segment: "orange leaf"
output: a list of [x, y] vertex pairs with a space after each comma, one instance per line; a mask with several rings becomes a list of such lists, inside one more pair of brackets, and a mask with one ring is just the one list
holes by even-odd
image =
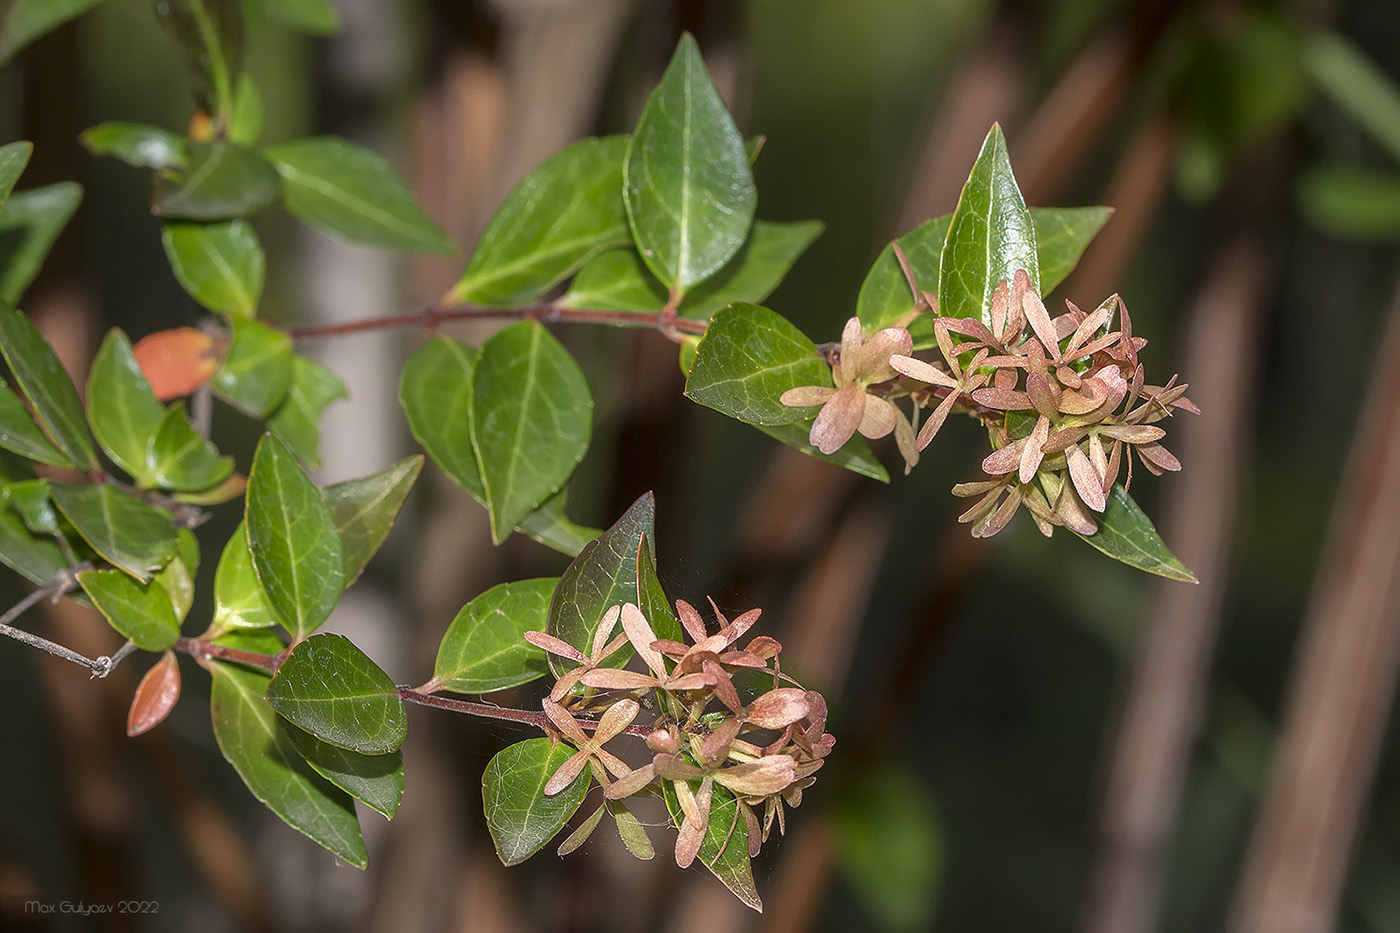
[[159, 400], [166, 401], [191, 394], [212, 377], [219, 363], [219, 355], [215, 339], [202, 331], [189, 327], [179, 327], [150, 334], [138, 341], [133, 348], [134, 357]]
[[167, 650], [159, 660], [144, 675], [135, 692], [128, 716], [127, 732], [129, 736], [139, 735], [158, 725], [168, 714], [178, 700], [181, 684], [177, 660], [173, 652]]

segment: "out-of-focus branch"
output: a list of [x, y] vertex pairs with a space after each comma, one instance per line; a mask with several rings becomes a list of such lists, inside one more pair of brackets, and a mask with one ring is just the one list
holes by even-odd
[[1246, 858], [1243, 878], [1233, 910], [1231, 928], [1239, 933], [1321, 933], [1335, 929], [1335, 915], [1359, 819], [1368, 796], [1388, 714], [1394, 696], [1400, 647], [1400, 537], [1394, 531], [1400, 520], [1400, 298], [1396, 297], [1347, 466], [1346, 480], [1335, 503], [1327, 546], [1304, 625], [1282, 731], [1267, 791]]

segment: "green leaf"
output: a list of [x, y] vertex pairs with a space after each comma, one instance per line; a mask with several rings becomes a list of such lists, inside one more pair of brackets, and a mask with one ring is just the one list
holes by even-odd
[[162, 0], [154, 6], [157, 15], [178, 43], [195, 86], [196, 97], [202, 109], [212, 116], [215, 128], [225, 125], [232, 111], [235, 80], [241, 68], [245, 33], [244, 4], [239, 0]]
[[552, 496], [524, 518], [516, 528], [538, 542], [570, 556], [576, 556], [584, 546], [602, 533], [601, 529], [578, 525], [568, 519], [565, 511], [567, 492], [563, 490]]
[[177, 623], [183, 622], [193, 604], [194, 590], [194, 577], [198, 570], [199, 552], [197, 540], [188, 528], [180, 528], [177, 533], [177, 554], [153, 577], [153, 583], [163, 588], [169, 597]]
[[1012, 281], [1017, 270], [1024, 269], [1036, 294], [1041, 294], [1035, 227], [1015, 180], [1000, 127], [994, 124], [964, 187], [951, 220], [940, 264], [939, 315], [951, 317], [971, 317], [990, 325], [988, 310], [993, 292], [1001, 280]]
[[636, 603], [659, 637], [678, 639], [681, 628], [672, 603], [668, 597], [657, 575], [654, 551], [650, 537], [643, 534], [636, 557], [637, 598]]
[[170, 597], [165, 588], [155, 581], [140, 584], [127, 574], [117, 570], [90, 570], [78, 574], [79, 583], [97, 608], [107, 619], [113, 628], [141, 648], [148, 651], [162, 651], [172, 646], [180, 636], [179, 623]]
[[[762, 912], [762, 903], [753, 880], [751, 863], [748, 855], [747, 826], [739, 814], [736, 798], [725, 788], [717, 784], [713, 788], [709, 821], [697, 857], [743, 904], [757, 911]], [[663, 785], [666, 804], [674, 825], [679, 828], [685, 817], [670, 782]], [[698, 789], [699, 781], [693, 784], [692, 790]]]
[[549, 670], [545, 652], [523, 639], [525, 631], [543, 631], [547, 628], [550, 602], [559, 578], [539, 578], [497, 585], [474, 598], [461, 609], [447, 630], [438, 649], [431, 690], [442, 689], [471, 694], [487, 693], [526, 683], [545, 675]]
[[519, 864], [543, 847], [570, 819], [581, 803], [591, 782], [591, 773], [585, 768], [569, 786], [553, 796], [544, 796], [544, 784], [575, 751], [569, 744], [540, 737], [513, 744], [495, 755], [488, 764], [483, 776], [483, 805], [488, 827], [500, 859], [507, 866]]
[[65, 22], [74, 18], [96, 5], [101, 0], [12, 0], [4, 14], [3, 24], [0, 24], [0, 63], [5, 62], [26, 45]]
[[[856, 315], [861, 321], [863, 330], [867, 335], [893, 325], [914, 309], [915, 299], [891, 244], [887, 245], [869, 270], [858, 294]], [[896, 242], [905, 253], [920, 289], [935, 295], [939, 294], [940, 260], [952, 215], [944, 215], [925, 222], [913, 230], [897, 238]]]
[[305, 638], [325, 621], [344, 588], [340, 538], [322, 496], [287, 448], [275, 437], [265, 434], [255, 453], [247, 489], [245, 514], [249, 546], [256, 572], [269, 603], [296, 640]]
[[328, 0], [268, 0], [263, 5], [269, 16], [302, 31], [317, 35], [331, 34], [340, 28], [340, 16]]
[[592, 398], [582, 372], [568, 351], [536, 321], [523, 321], [497, 332], [483, 345], [473, 377], [471, 424], [486, 505], [490, 511], [493, 540], [499, 545], [530, 511], [560, 490], [586, 451], [591, 434]]
[[213, 682], [210, 703], [214, 734], [222, 753], [254, 795], [284, 821], [353, 866], [365, 868], [367, 857], [351, 798], [317, 774], [287, 739], [279, 717], [263, 697], [269, 679], [266, 674], [212, 661], [210, 666]]
[[5, 202], [28, 163], [33, 151], [33, 143], [26, 141], [16, 141], [0, 147], [0, 209]]
[[[591, 649], [594, 634], [605, 612], [612, 606], [638, 601], [637, 558], [643, 539], [654, 536], [655, 501], [650, 492], [638, 499], [618, 521], [595, 540], [586, 544], [560, 578], [550, 605], [546, 632], [568, 643], [587, 655]], [[572, 662], [549, 654], [547, 661], [557, 677], [576, 665]], [[625, 645], [608, 659], [606, 666], [621, 666], [632, 656], [631, 646]], [[659, 627], [653, 628], [661, 638], [674, 637]]]
[[255, 320], [236, 319], [231, 320], [231, 342], [226, 356], [212, 383], [214, 394], [255, 418], [264, 418], [287, 398], [294, 374], [293, 348], [290, 338], [285, 332]]
[[89, 434], [77, 392], [54, 352], [26, 316], [13, 308], [0, 305], [0, 351], [48, 436], [73, 464], [82, 469], [98, 469], [100, 465]]
[[291, 361], [292, 367], [291, 379], [284, 401], [268, 418], [265, 426], [303, 462], [316, 469], [321, 465], [318, 451], [320, 418], [327, 406], [334, 401], [345, 398], [347, 394], [343, 383], [331, 370], [300, 355], [294, 355]]
[[57, 449], [39, 427], [29, 410], [14, 392], [0, 383], [0, 446], [12, 451], [28, 459], [65, 467], [73, 467], [71, 459]]
[[[6, 509], [0, 509], [0, 561], [36, 585], [45, 586], [51, 583], [59, 572], [68, 569], [68, 560], [57, 542], [49, 534], [37, 534], [29, 530], [16, 512]], [[7, 488], [6, 499], [11, 497]], [[10, 504], [15, 504], [12, 498]]]
[[234, 466], [232, 458], [220, 455], [215, 447], [195, 430], [188, 418], [183, 401], [172, 404], [166, 410], [153, 443], [149, 486], [183, 492], [197, 492], [215, 486], [231, 475]]
[[1368, 132], [1396, 162], [1400, 163], [1400, 89], [1392, 77], [1351, 41], [1339, 34], [1318, 32], [1303, 39], [1303, 65], [1308, 75], [1318, 87], [1353, 120]]
[[1400, 176], [1392, 171], [1382, 172], [1347, 166], [1318, 166], [1305, 171], [1298, 181], [1297, 194], [1300, 207], [1310, 223], [1333, 236], [1363, 240], [1392, 240], [1400, 237]]
[[777, 440], [806, 454], [884, 483], [889, 483], [889, 473], [874, 455], [863, 437], [854, 436], [831, 455], [824, 454], [809, 442], [811, 421], [798, 424], [776, 425], [754, 425], [760, 430]]
[[217, 141], [213, 142], [191, 142], [188, 166], [184, 169], [168, 169], [155, 175], [153, 213], [163, 218], [205, 221], [219, 221], [244, 217], [274, 202], [280, 194], [278, 175], [271, 164], [255, 151], [233, 143]]
[[122, 331], [114, 328], [105, 337], [90, 369], [87, 393], [87, 417], [96, 438], [105, 452], [144, 489], [154, 484], [154, 444], [166, 412], [154, 394], [133, 354], [131, 342]]
[[813, 415], [809, 409], [786, 407], [778, 400], [784, 391], [799, 386], [831, 386], [831, 371], [812, 342], [786, 319], [764, 307], [740, 302], [716, 312], [698, 346], [685, 391], [691, 400], [753, 425], [781, 425], [810, 419]]
[[176, 553], [177, 540], [169, 515], [148, 505], [129, 493], [104, 483], [79, 486], [51, 483], [51, 494], [59, 509], [88, 544], [107, 561], [144, 583]]
[[342, 482], [323, 489], [322, 494], [341, 541], [343, 574], [347, 586], [355, 581], [389, 534], [408, 494], [422, 469], [422, 455], [403, 459], [381, 472], [371, 476]]
[[399, 397], [413, 437], [451, 480], [481, 502], [484, 498], [484, 490], [472, 442], [471, 421], [472, 387], [479, 351], [458, 341], [436, 335], [423, 344], [408, 360], [402, 372]]
[[334, 136], [300, 139], [263, 150], [282, 178], [284, 203], [288, 211], [302, 221], [330, 235], [353, 241], [398, 250], [454, 254], [457, 248], [449, 236], [420, 209], [406, 183], [383, 158], [365, 148]]
[[251, 225], [242, 219], [210, 223], [168, 222], [163, 225], [162, 242], [176, 278], [188, 294], [207, 309], [246, 318], [254, 316], [263, 285], [265, 264], [263, 251]]
[[215, 605], [211, 630], [217, 634], [234, 629], [253, 629], [268, 628], [282, 623], [268, 602], [255, 571], [249, 547], [245, 523], [240, 522], [225, 546], [216, 570], [214, 586]]
[[56, 535], [61, 533], [58, 516], [51, 499], [48, 479], [31, 479], [7, 483], [4, 487], [3, 498], [20, 516], [26, 527], [32, 532], [40, 534]]
[[404, 784], [402, 752], [398, 751], [382, 755], [366, 755], [323, 742], [308, 732], [283, 719], [278, 722], [281, 731], [295, 749], [320, 776], [391, 820], [395, 816], [402, 799]]
[[363, 754], [378, 755], [397, 751], [407, 736], [407, 721], [403, 702], [393, 681], [349, 639], [339, 634], [318, 633], [295, 645], [267, 687], [266, 699], [281, 716], [325, 742]]
[[1158, 534], [1153, 524], [1122, 486], [1118, 483], [1110, 493], [1107, 508], [1102, 516], [1098, 518], [1098, 531], [1092, 535], [1078, 535], [1084, 540], [1106, 555], [1138, 569], [1170, 579], [1193, 583], [1199, 582], [1193, 573], [1172, 554]]
[[92, 155], [114, 157], [132, 166], [157, 170], [172, 169], [183, 169], [188, 165], [190, 157], [189, 140], [164, 128], [129, 122], [109, 121], [90, 128], [80, 134], [80, 140]]
[[264, 116], [262, 100], [252, 79], [248, 74], [244, 73], [239, 76], [234, 95], [234, 100], [228, 130], [228, 138], [235, 143], [246, 146], [254, 146], [263, 132]]
[[878, 921], [879, 928], [891, 930], [926, 930], [931, 923], [944, 864], [942, 833], [929, 792], [904, 771], [886, 769], [875, 774], [858, 776], [858, 783], [846, 792], [834, 818], [839, 865], [868, 913]]
[[1048, 294], [1072, 272], [1090, 241], [1098, 234], [1113, 212], [1110, 207], [1086, 207], [1082, 208], [1034, 208], [1030, 210], [1035, 233], [1040, 274], [1040, 294]]
[[646, 102], [628, 150], [624, 171], [624, 194], [628, 217], [639, 252], [658, 280], [681, 294], [718, 271], [742, 246], [754, 218], [756, 191], [743, 140], [707, 72], [695, 40], [685, 34], [661, 80]]
[[72, 182], [60, 182], [55, 184], [13, 193], [6, 201], [0, 215], [0, 255], [6, 258], [0, 265], [0, 301], [10, 304], [16, 304], [38, 272], [55, 241], [72, 216], [82, 198], [82, 187]]
[[631, 242], [622, 199], [622, 168], [628, 139], [622, 135], [578, 141], [555, 155], [519, 183], [485, 229], [464, 274], [450, 294], [450, 301], [505, 306], [525, 304], [533, 301], [599, 251]]
[[[740, 250], [719, 272], [686, 294], [679, 307], [680, 316], [696, 319], [708, 319], [715, 311], [736, 301], [759, 302], [766, 298], [784, 278], [791, 266], [822, 231], [823, 225], [816, 221], [781, 223], [755, 221], [750, 235]], [[630, 248], [609, 251], [593, 258], [580, 270], [560, 304], [566, 307], [612, 310], [661, 311], [667, 302], [666, 288], [652, 276], [636, 251]]]

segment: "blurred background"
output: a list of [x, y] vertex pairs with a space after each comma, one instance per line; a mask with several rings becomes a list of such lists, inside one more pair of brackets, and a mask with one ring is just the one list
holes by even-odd
[[[1132, 490], [1201, 585], [1160, 582], [1111, 562], [1066, 533], [1045, 541], [1023, 517], [990, 543], [970, 539], [948, 488], [976, 476], [984, 442], [971, 421], [946, 427], [915, 473], [883, 486], [809, 459], [685, 399], [673, 346], [652, 332], [558, 330], [588, 372], [598, 403], [594, 444], [570, 490], [574, 520], [605, 527], [645, 490], [657, 491], [660, 574], [671, 596], [764, 610], [763, 630], [785, 642], [784, 668], [831, 699], [837, 748], [787, 830], [754, 864], [766, 912], [751, 914], [699, 867], [682, 873], [669, 861], [670, 829], [654, 830], [658, 858], [638, 864], [604, 831], [567, 861], [547, 850], [517, 870], [498, 865], [480, 813], [480, 768], [520, 730], [416, 708], [411, 716], [405, 803], [393, 824], [367, 813], [368, 872], [344, 867], [259, 807], [220, 756], [208, 728], [207, 675], [183, 659], [186, 698], [159, 730], [129, 741], [122, 720], [144, 662], [132, 659], [106, 681], [17, 645], [0, 645], [0, 926], [7, 929], [296, 930], [515, 930], [1358, 931], [1400, 931], [1400, 744], [1389, 721], [1400, 643], [1400, 333], [1396, 327], [1400, 186], [1400, 8], [1388, 0], [1261, 2], [1218, 0], [649, 0], [335, 0], [340, 31], [315, 38], [255, 14], [246, 58], [267, 110], [264, 142], [335, 132], [380, 151], [408, 176], [423, 205], [465, 248], [458, 259], [402, 259], [329, 240], [278, 216], [257, 218], [270, 261], [263, 316], [286, 323], [359, 319], [426, 306], [453, 284], [478, 233], [514, 182], [577, 136], [629, 130], [683, 29], [693, 32], [744, 133], [768, 137], [756, 169], [761, 219], [822, 219], [827, 229], [768, 303], [818, 341], [837, 339], [868, 266], [889, 239], [952, 207], [990, 123], [1001, 121], [1027, 202], [1044, 206], [1111, 205], [1117, 212], [1058, 294], [1086, 307], [1121, 292], [1158, 381], [1180, 371], [1203, 415], [1177, 417], [1167, 438], [1186, 470], [1158, 480], [1141, 474]], [[109, 325], [138, 336], [200, 317], [166, 266], [145, 173], [86, 155], [75, 136], [100, 120], [133, 120], [184, 130], [193, 105], [179, 52], [144, 0], [105, 0], [0, 68], [0, 137], [37, 144], [21, 187], [77, 179], [87, 195], [23, 304], [78, 374]], [[333, 617], [399, 683], [421, 683], [455, 610], [493, 582], [561, 572], [566, 560], [519, 536], [493, 550], [483, 509], [429, 466], [387, 547]], [[323, 422], [323, 482], [372, 473], [414, 450], [397, 403], [397, 372], [422, 335], [383, 333], [307, 344], [351, 389]], [[117, 636], [84, 610], [62, 604], [25, 623], [90, 655], [112, 652]], [[154, 916], [24, 915], [27, 900], [159, 903]], [[247, 467], [256, 426], [220, 408], [217, 439]], [[203, 529], [206, 583], [238, 509], [227, 505]]]

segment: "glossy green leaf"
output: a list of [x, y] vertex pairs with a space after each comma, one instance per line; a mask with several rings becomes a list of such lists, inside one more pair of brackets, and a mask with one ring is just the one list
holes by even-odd
[[0, 255], [6, 258], [0, 265], [0, 301], [16, 304], [35, 277], [57, 238], [76, 210], [82, 198], [82, 187], [72, 181], [59, 183], [12, 193], [6, 201], [0, 215]]
[[266, 427], [303, 462], [315, 469], [321, 465], [318, 451], [320, 418], [326, 408], [334, 401], [345, 398], [347, 394], [343, 383], [330, 369], [299, 355], [294, 355], [291, 362], [292, 372], [285, 399], [267, 419]]
[[80, 140], [92, 155], [114, 157], [132, 166], [157, 170], [170, 169], [183, 169], [190, 163], [189, 139], [163, 128], [124, 121], [109, 121], [90, 128], [80, 134]]
[[232, 142], [191, 142], [188, 166], [183, 169], [168, 169], [156, 175], [152, 212], [164, 218], [203, 221], [219, 221], [244, 217], [274, 202], [280, 194], [278, 174], [269, 162], [255, 151]]
[[257, 143], [262, 133], [264, 121], [264, 113], [262, 100], [250, 75], [245, 73], [240, 75], [235, 88], [233, 105], [227, 135], [231, 141], [244, 146], [252, 146]]
[[47, 435], [73, 464], [83, 469], [98, 469], [99, 463], [85, 420], [77, 392], [54, 352], [26, 316], [13, 308], [0, 305], [0, 351]]
[[[915, 299], [891, 244], [887, 246], [881, 252], [863, 282], [857, 298], [857, 315], [867, 336], [886, 327], [893, 326], [914, 309]], [[895, 240], [905, 253], [920, 289], [934, 295], [939, 294], [940, 259], [952, 214], [929, 220]]]
[[1018, 270], [1025, 269], [1036, 294], [1041, 293], [1034, 223], [1014, 178], [1001, 128], [994, 124], [963, 189], [950, 224], [940, 263], [939, 315], [953, 317], [971, 317], [990, 324], [988, 310], [993, 292], [1001, 280], [1011, 281]]
[[154, 6], [157, 16], [170, 32], [180, 47], [201, 108], [213, 116], [217, 126], [227, 119], [232, 109], [235, 81], [241, 69], [245, 32], [243, 0], [162, 0]]
[[1048, 294], [1072, 272], [1090, 241], [1098, 234], [1114, 210], [1108, 207], [1086, 207], [1082, 208], [1034, 208], [1030, 210], [1034, 226], [1040, 275], [1040, 294]]
[[743, 140], [706, 70], [695, 39], [684, 34], [665, 73], [645, 105], [630, 144], [624, 169], [624, 196], [634, 240], [646, 264], [664, 285], [682, 293], [717, 272], [741, 247], [752, 223], [756, 204], [756, 191]]
[[355, 581], [389, 534], [408, 494], [421, 471], [423, 456], [414, 456], [399, 461], [387, 469], [371, 476], [342, 482], [325, 488], [322, 494], [341, 541], [343, 575], [347, 586]]
[[28, 163], [33, 151], [33, 143], [26, 141], [17, 141], [0, 146], [0, 209], [3, 209], [3, 205]]
[[457, 247], [446, 233], [421, 210], [403, 179], [382, 157], [360, 146], [336, 137], [318, 137], [292, 141], [263, 150], [282, 178], [284, 203], [288, 211], [304, 222], [332, 236], [386, 248], [409, 251], [453, 253]]
[[267, 0], [262, 4], [269, 16], [302, 31], [317, 35], [331, 34], [340, 28], [340, 15], [328, 0]]
[[231, 342], [226, 356], [212, 383], [214, 394], [255, 418], [264, 418], [287, 399], [294, 372], [292, 342], [285, 332], [255, 320], [233, 319], [231, 323]]
[[500, 859], [507, 866], [519, 864], [535, 853], [562, 829], [580, 805], [591, 782], [590, 772], [587, 768], [567, 787], [553, 796], [544, 796], [543, 789], [548, 780], [575, 750], [566, 743], [539, 737], [508, 746], [491, 759], [483, 775], [483, 805], [488, 827]]
[[269, 679], [266, 674], [219, 662], [210, 663], [213, 682], [210, 703], [214, 734], [220, 749], [254, 796], [270, 808], [278, 817], [348, 863], [363, 869], [367, 864], [367, 857], [351, 797], [318, 775], [294, 747], [280, 725], [281, 720], [263, 697]]
[[423, 344], [405, 364], [401, 377], [399, 397], [413, 437], [451, 480], [480, 501], [484, 499], [484, 490], [472, 441], [471, 422], [472, 387], [479, 351], [458, 341], [436, 335]]
[[50, 535], [33, 532], [27, 528], [17, 512], [11, 509], [0, 509], [0, 561], [36, 585], [45, 586], [51, 583], [58, 573], [68, 568], [69, 562], [57, 542]]
[[1337, 33], [1316, 32], [1306, 37], [1303, 44], [1303, 63], [1305, 71], [1315, 84], [1353, 120], [1365, 129], [1381, 145], [1394, 161], [1400, 162], [1400, 90], [1393, 77], [1350, 40]]
[[73, 467], [71, 459], [57, 449], [39, 427], [29, 410], [14, 392], [0, 383], [0, 446], [29, 459], [58, 466]]
[[679, 640], [679, 634], [682, 630], [671, 601], [668, 597], [657, 575], [654, 550], [651, 538], [643, 534], [636, 558], [637, 599], [636, 603], [653, 628], [661, 637]]
[[197, 540], [188, 528], [180, 528], [177, 533], [177, 554], [153, 577], [153, 583], [163, 588], [169, 598], [178, 624], [183, 622], [193, 603], [194, 591], [194, 579], [199, 563], [199, 552]]
[[44, 34], [95, 6], [101, 0], [11, 0], [3, 14], [3, 21], [0, 25], [0, 63], [5, 62], [21, 49]]
[[167, 490], [196, 492], [216, 486], [232, 474], [234, 464], [230, 457], [220, 455], [215, 447], [198, 433], [190, 423], [183, 400], [173, 404], [166, 410], [154, 440], [151, 458], [150, 486]]
[[[638, 499], [618, 521], [595, 540], [588, 543], [561, 576], [550, 605], [546, 632], [568, 643], [587, 655], [591, 649], [594, 634], [605, 612], [612, 606], [638, 601], [637, 558], [643, 539], [654, 536], [655, 501], [650, 492]], [[554, 674], [558, 676], [574, 666], [573, 662], [549, 654], [547, 659]], [[625, 645], [608, 659], [607, 666], [621, 666], [632, 656], [631, 646]], [[679, 628], [668, 632], [666, 625], [653, 625], [658, 637], [680, 639]]]
[[237, 629], [265, 629], [282, 623], [268, 601], [257, 576], [248, 544], [246, 525], [241, 521], [226, 544], [216, 570], [214, 585], [214, 611], [211, 629], [216, 633]]
[[87, 391], [87, 419], [102, 449], [145, 489], [154, 483], [154, 449], [156, 436], [166, 415], [165, 409], [156, 398], [133, 354], [131, 342], [120, 329], [112, 329], [105, 338], [90, 368]]
[[451, 301], [503, 306], [523, 304], [533, 301], [599, 251], [631, 242], [622, 199], [622, 168], [628, 139], [622, 135], [577, 141], [551, 158], [519, 183], [485, 229], [464, 274], [450, 294]]
[[[686, 294], [679, 307], [680, 316], [696, 319], [708, 319], [715, 311], [736, 301], [759, 302], [772, 293], [796, 260], [822, 231], [823, 225], [816, 221], [781, 223], [755, 221], [749, 237], [740, 250], [721, 270]], [[648, 270], [635, 249], [609, 250], [593, 258], [579, 272], [561, 302], [562, 306], [603, 310], [662, 310], [666, 304], [667, 290]]]
[[51, 483], [51, 494], [59, 509], [88, 544], [107, 561], [145, 583], [176, 551], [177, 539], [168, 514], [150, 506], [131, 494], [103, 483], [80, 486]]
[[324, 742], [282, 718], [278, 724], [284, 736], [317, 774], [389, 819], [395, 816], [403, 797], [404, 781], [402, 753], [398, 751], [382, 755], [366, 755]]
[[490, 513], [493, 539], [500, 544], [529, 512], [560, 490], [587, 450], [592, 425], [592, 400], [586, 380], [571, 354], [536, 321], [523, 321], [497, 332], [483, 346], [473, 376], [471, 424], [485, 500]]
[[[762, 912], [762, 903], [753, 880], [751, 863], [748, 855], [747, 826], [738, 811], [737, 799], [725, 787], [714, 785], [709, 820], [697, 857], [743, 904], [757, 911]], [[679, 828], [684, 817], [674, 790], [668, 782], [663, 784], [665, 799], [673, 824]], [[699, 782], [695, 781], [691, 790], [698, 789]]]
[[835, 812], [836, 850], [841, 869], [869, 915], [879, 921], [879, 928], [891, 930], [918, 930], [930, 927], [944, 866], [943, 837], [929, 792], [910, 776], [901, 771], [888, 769], [872, 774], [860, 774]]
[[84, 591], [115, 630], [144, 650], [162, 651], [172, 646], [179, 637], [179, 623], [169, 595], [164, 587], [155, 581], [139, 583], [127, 574], [117, 570], [90, 570], [78, 574], [78, 580]]
[[809, 409], [786, 407], [779, 400], [784, 391], [799, 386], [831, 386], [831, 368], [820, 356], [814, 343], [783, 317], [766, 308], [738, 302], [716, 313], [698, 346], [685, 391], [691, 400], [753, 425], [781, 425], [810, 419], [813, 415]]
[[309, 637], [294, 646], [267, 687], [266, 699], [281, 716], [325, 742], [364, 754], [379, 755], [398, 750], [407, 735], [407, 720], [403, 702], [393, 681], [349, 639], [340, 634], [322, 633]]
[[38, 478], [7, 483], [4, 487], [3, 500], [19, 514], [24, 524], [31, 532], [53, 535], [60, 533], [59, 519], [51, 498], [48, 480]]
[[204, 223], [171, 221], [163, 224], [162, 241], [173, 272], [181, 285], [195, 300], [208, 309], [245, 318], [254, 317], [263, 284], [265, 267], [263, 250], [251, 225], [243, 220]]
[[783, 425], [754, 425], [760, 430], [777, 440], [806, 454], [884, 483], [890, 482], [887, 470], [874, 455], [865, 439], [856, 435], [830, 456], [825, 454], [811, 444], [809, 438], [811, 426], [809, 422]]
[[1195, 583], [1199, 582], [1193, 573], [1172, 554], [1158, 534], [1154, 525], [1122, 486], [1114, 485], [1108, 499], [1108, 506], [1103, 515], [1098, 518], [1098, 531], [1091, 536], [1078, 535], [1084, 540], [1106, 555], [1138, 569], [1174, 580]]
[[269, 603], [296, 640], [305, 638], [325, 621], [344, 588], [340, 538], [321, 494], [285, 445], [274, 437], [266, 434], [257, 446], [247, 488], [245, 518], [254, 568]]
[[523, 518], [517, 527], [522, 532], [540, 543], [565, 554], [576, 556], [584, 546], [602, 533], [601, 529], [578, 525], [570, 520], [565, 513], [567, 490], [561, 490]]
[[539, 578], [497, 585], [474, 598], [459, 611], [441, 641], [435, 663], [432, 688], [471, 694], [486, 693], [526, 683], [545, 675], [549, 670], [545, 652], [524, 640], [525, 631], [543, 631], [547, 628], [550, 602], [559, 578]]
[[1400, 176], [1393, 171], [1381, 172], [1348, 166], [1319, 166], [1304, 172], [1298, 182], [1297, 193], [1300, 207], [1308, 221], [1318, 228], [1334, 236], [1364, 240], [1392, 240], [1400, 237]]

